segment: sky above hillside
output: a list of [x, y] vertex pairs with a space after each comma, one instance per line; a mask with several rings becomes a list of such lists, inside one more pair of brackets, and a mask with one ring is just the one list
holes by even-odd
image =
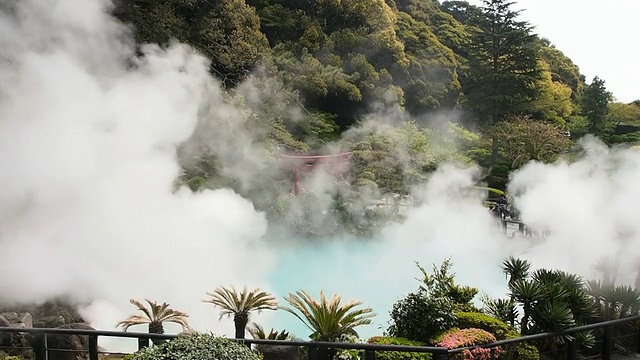
[[[629, 102], [640, 98], [640, 68], [637, 64], [640, 51], [634, 40], [640, 30], [640, 24], [637, 20], [637, 15], [640, 11], [640, 0], [612, 0], [607, 2], [597, 1], [571, 0], [516, 0], [515, 9], [525, 9], [521, 17], [536, 26], [535, 32], [548, 39], [576, 63], [589, 83], [595, 75], [605, 80], [607, 88], [612, 92], [618, 101]], [[482, 0], [468, 0], [471, 4], [480, 5]]]

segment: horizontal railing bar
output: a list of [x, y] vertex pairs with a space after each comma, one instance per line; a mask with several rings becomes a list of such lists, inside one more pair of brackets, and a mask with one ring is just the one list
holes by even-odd
[[[316, 341], [295, 341], [260, 339], [229, 339], [235, 341], [241, 341], [247, 344], [252, 344], [327, 348], [384, 351], [411, 352], [442, 354], [448, 353], [453, 354], [462, 352], [468, 349], [481, 348], [490, 348], [523, 342], [567, 335], [576, 333], [640, 320], [640, 315], [628, 317], [580, 326], [558, 332], [542, 333], [523, 336], [511, 339], [497, 341], [493, 343], [453, 349], [448, 349], [443, 347], [423, 346], [387, 345], [377, 344], [364, 344]], [[23, 333], [56, 335], [97, 336], [144, 339], [175, 339], [180, 335], [168, 334], [158, 334], [99, 330], [44, 328], [8, 328], [0, 327], [0, 333]]]
[[130, 332], [116, 331], [98, 330], [76, 329], [43, 328], [8, 328], [0, 327], [0, 333], [5, 332], [38, 334], [59, 335], [69, 335], [86, 336], [93, 335], [109, 337], [134, 338], [163, 339], [173, 339], [178, 337], [180, 335], [170, 334], [160, 334], [146, 333]]
[[367, 350], [382, 351], [424, 352], [439, 353], [445, 353], [449, 350], [443, 347], [421, 346], [388, 345], [374, 344], [364, 344], [340, 342], [310, 341], [295, 341], [279, 340], [257, 339], [243, 339], [244, 343], [253, 344], [278, 345], [287, 346], [321, 347], [341, 349]]

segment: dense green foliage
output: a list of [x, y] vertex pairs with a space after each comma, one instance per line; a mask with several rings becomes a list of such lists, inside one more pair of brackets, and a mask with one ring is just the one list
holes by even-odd
[[512, 329], [505, 323], [489, 315], [478, 312], [456, 312], [456, 327], [461, 329], [470, 328], [478, 328], [489, 332], [495, 336], [499, 340], [504, 340]]
[[217, 337], [211, 334], [191, 334], [182, 336], [158, 346], [146, 348], [137, 352], [134, 356], [134, 360], [151, 360], [174, 359], [224, 360], [257, 360], [261, 359], [245, 345], [221, 337]]
[[[137, 44], [156, 43], [167, 47], [175, 40], [187, 43], [211, 60], [211, 73], [222, 82], [227, 103], [242, 112], [223, 126], [201, 122], [192, 139], [180, 147], [180, 160], [185, 172], [178, 183], [197, 191], [207, 188], [230, 187], [253, 201], [257, 208], [266, 212], [270, 220], [307, 235], [329, 235], [339, 231], [368, 236], [387, 221], [401, 219], [394, 204], [390, 211], [370, 206], [372, 200], [405, 196], [443, 162], [476, 163], [487, 170], [485, 180], [492, 187], [503, 188], [509, 173], [531, 160], [553, 162], [570, 150], [572, 142], [591, 132], [609, 143], [640, 142], [640, 103], [616, 103], [600, 77], [587, 84], [577, 65], [550, 42], [536, 35], [523, 10], [507, 0], [484, 0], [480, 7], [461, 1], [411, 0], [305, 0], [292, 2], [280, 0], [226, 0], [214, 2], [199, 0], [121, 0], [115, 10], [118, 17], [133, 25]], [[298, 153], [353, 152], [354, 171], [336, 180], [332, 189], [308, 191], [307, 199], [291, 199], [292, 172], [277, 170], [279, 151]], [[233, 149], [239, 146], [260, 154], [261, 159], [247, 159]], [[211, 144], [211, 139], [235, 139], [217, 144]], [[223, 114], [214, 108], [210, 115]]]
[[[393, 351], [376, 351], [376, 359], [385, 360], [430, 360], [433, 356], [428, 353], [415, 353], [409, 352], [405, 353]], [[417, 346], [423, 346], [427, 343], [414, 341], [403, 338], [399, 338], [380, 336], [376, 336], [369, 339], [368, 343], [372, 344], [383, 345]]]
[[[472, 328], [482, 329], [494, 335], [497, 340], [505, 340], [519, 337], [521, 335], [506, 323], [492, 316], [478, 312], [456, 312], [456, 327], [461, 329]], [[539, 352], [535, 346], [525, 342], [522, 342], [502, 347], [502, 351], [500, 355], [500, 359], [527, 360], [539, 360]]]
[[415, 341], [427, 342], [456, 325], [455, 311], [467, 311], [475, 309], [471, 303], [478, 290], [474, 288], [457, 285], [454, 281], [455, 274], [449, 272], [452, 264], [449, 260], [445, 260], [438, 269], [435, 265], [431, 275], [425, 269], [417, 265], [423, 276], [419, 289], [415, 292], [409, 294], [394, 304], [390, 314], [390, 325], [387, 331], [390, 336], [404, 338]]

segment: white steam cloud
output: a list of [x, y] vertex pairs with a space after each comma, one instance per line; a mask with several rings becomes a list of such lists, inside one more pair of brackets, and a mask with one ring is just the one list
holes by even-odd
[[99, 300], [104, 306], [93, 305], [88, 315], [96, 327], [110, 328], [133, 310], [128, 303], [129, 297], [157, 299], [194, 315], [190, 322], [197, 329], [216, 324], [212, 308], [200, 302], [205, 292], [221, 284], [252, 283], [255, 268], [268, 269], [270, 259], [268, 250], [247, 249], [248, 244], [260, 238], [267, 228], [264, 215], [257, 213], [252, 204], [229, 190], [207, 191], [196, 195], [185, 189], [173, 192], [174, 183], [181, 170], [176, 160], [176, 146], [192, 134], [201, 110], [222, 107], [223, 102], [218, 85], [208, 76], [208, 62], [181, 44], [164, 51], [152, 46], [143, 49], [145, 55], [134, 64], [126, 63], [133, 51], [126, 29], [105, 14], [99, 1], [34, 1], [17, 2], [12, 14], [0, 12], [0, 24], [11, 31], [0, 31], [0, 46], [7, 58], [0, 63], [0, 158], [6, 166], [0, 177], [0, 300], [4, 302], [42, 301], [55, 296], [68, 295], [79, 301]]
[[[219, 154], [252, 164], [252, 168], [232, 167], [227, 172], [259, 177], [260, 157], [250, 151], [251, 136], [233, 124], [243, 114], [224, 101], [218, 83], [208, 75], [208, 62], [184, 45], [176, 44], [165, 50], [152, 46], [143, 47], [144, 56], [133, 60], [134, 49], [129, 31], [107, 14], [110, 5], [105, 1], [65, 0], [24, 0], [0, 4], [0, 158], [6, 169], [0, 174], [0, 302], [35, 302], [66, 294], [89, 304], [83, 311], [95, 327], [109, 329], [133, 311], [128, 298], [163, 300], [190, 314], [193, 328], [231, 335], [232, 321], [218, 323], [214, 308], [200, 302], [205, 292], [219, 285], [259, 286], [281, 297], [302, 287], [315, 293], [320, 290], [362, 300], [379, 314], [374, 326], [362, 330], [361, 336], [379, 334], [394, 301], [417, 287], [414, 260], [428, 267], [452, 255], [459, 283], [473, 285], [493, 296], [502, 296], [506, 288], [499, 264], [509, 254], [527, 257], [538, 267], [557, 267], [591, 276], [590, 266], [602, 255], [620, 256], [618, 260], [628, 265], [636, 259], [640, 229], [636, 208], [640, 200], [640, 154], [626, 150], [611, 150], [588, 139], [582, 146], [595, 150], [577, 162], [548, 165], [532, 163], [513, 175], [511, 185], [524, 220], [553, 234], [543, 241], [505, 238], [477, 196], [462, 191], [478, 181], [478, 169], [443, 166], [415, 193], [426, 201], [408, 212], [405, 223], [388, 226], [378, 238], [365, 242], [339, 238], [314, 241], [292, 239], [266, 240], [267, 220], [250, 202], [227, 189], [192, 194], [188, 189], [173, 189], [180, 172], [175, 148], [189, 137], [203, 120], [217, 130], [207, 145]], [[270, 314], [264, 327], [287, 327], [300, 337], [308, 335], [290, 315]]]

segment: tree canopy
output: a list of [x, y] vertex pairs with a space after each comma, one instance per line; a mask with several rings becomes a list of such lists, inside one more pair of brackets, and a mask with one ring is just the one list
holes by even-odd
[[[596, 77], [588, 84], [577, 65], [550, 41], [535, 34], [535, 25], [526, 21], [526, 11], [510, 0], [484, 0], [479, 7], [462, 1], [410, 0], [225, 0], [213, 2], [201, 0], [120, 0], [114, 13], [132, 26], [137, 44], [154, 43], [167, 47], [173, 41], [186, 42], [211, 60], [210, 73], [222, 83], [225, 101], [242, 112], [223, 126], [201, 125], [187, 143], [181, 145], [179, 157], [185, 172], [178, 181], [196, 191], [203, 188], [230, 187], [254, 201], [259, 209], [286, 217], [285, 223], [303, 225], [306, 231], [321, 232], [347, 221], [355, 232], [377, 228], [373, 222], [381, 215], [367, 206], [354, 206], [354, 200], [377, 196], [406, 196], [443, 162], [476, 163], [488, 170], [485, 180], [492, 187], [502, 187], [510, 172], [530, 160], [551, 162], [569, 152], [572, 142], [591, 132], [608, 143], [640, 143], [640, 101], [628, 104], [616, 102], [603, 79]], [[278, 151], [308, 154], [347, 150], [353, 154], [354, 172], [336, 182], [333, 194], [308, 194], [295, 200], [288, 197], [292, 175], [275, 172]], [[233, 138], [250, 131], [253, 137], [240, 145], [265, 153], [262, 165], [241, 164], [237, 152], [230, 156], [229, 144], [210, 144], [209, 139], [219, 137], [224, 130]], [[338, 214], [334, 220], [311, 225], [309, 219], [328, 213]], [[239, 168], [255, 169], [252, 176], [236, 177]]]

